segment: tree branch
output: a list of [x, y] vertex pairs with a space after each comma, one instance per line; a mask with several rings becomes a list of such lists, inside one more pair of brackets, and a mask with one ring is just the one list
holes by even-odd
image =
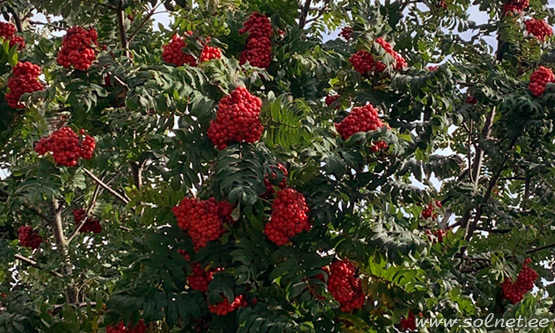
[[128, 204], [130, 200], [126, 199], [123, 195], [119, 193], [110, 187], [97, 177], [90, 171], [87, 169], [83, 167], [83, 171], [90, 177], [99, 185], [109, 192], [114, 196], [121, 201], [126, 204]]
[[130, 42], [137, 36], [140, 31], [144, 26], [150, 19], [155, 13], [155, 10], [164, 2], [161, 2], [156, 5], [157, 6], [152, 7], [152, 8], [148, 14], [143, 18], [133, 33], [129, 36], [128, 41], [129, 42]]
[[75, 238], [78, 233], [89, 219], [93, 208], [101, 191], [101, 185], [97, 184], [87, 210], [85, 212], [84, 216], [79, 224], [71, 234], [68, 238], [66, 242], [68, 244]]
[[116, 11], [117, 22], [120, 40], [121, 45], [124, 50], [127, 57], [129, 57], [129, 44], [126, 35], [125, 27], [124, 23], [125, 15], [123, 8], [123, 0], [121, 0], [118, 4]]
[[555, 243], [551, 243], [553, 244], [550, 244], [539, 247], [532, 249], [530, 249], [525, 252], [526, 254], [530, 254], [538, 252], [544, 250], [552, 248], [555, 248]]
[[18, 15], [15, 11], [10, 5], [8, 8], [7, 6], [8, 13], [9, 11], [13, 18], [18, 32], [21, 33], [23, 32], [23, 28], [22, 25], [21, 20]]
[[310, 10], [311, 0], [306, 0], [304, 5], [301, 11], [301, 15], [299, 19], [299, 28], [302, 29], [303, 29], [306, 23], [307, 18], [309, 10]]
[[63, 230], [62, 211], [62, 206], [54, 197], [52, 206], [53, 214], [53, 220], [51, 224], [57, 249], [63, 259], [63, 264], [62, 269], [63, 275], [70, 279], [66, 287], [66, 300], [68, 304], [75, 304], [78, 300], [78, 293], [74, 283], [71, 278], [73, 271], [67, 244]]
[[[19, 254], [15, 254], [14, 257], [19, 260], [33, 267], [43, 270], [43, 267], [35, 261]], [[47, 271], [52, 275], [61, 278], [62, 278], [64, 277], [65, 276], [56, 271]]]

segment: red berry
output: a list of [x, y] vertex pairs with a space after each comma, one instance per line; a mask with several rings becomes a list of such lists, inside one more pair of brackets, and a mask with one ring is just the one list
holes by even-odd
[[548, 37], [553, 36], [553, 30], [551, 26], [545, 20], [535, 19], [529, 19], [525, 21], [526, 28], [529, 33], [537, 38], [538, 40], [543, 41]]
[[0, 22], [0, 39], [10, 40], [9, 41], [10, 48], [11, 47], [15, 46], [13, 45], [18, 45], [18, 49], [21, 49], [25, 47], [25, 42], [23, 38], [15, 35], [16, 31], [16, 27], [13, 24], [4, 22]]
[[43, 90], [44, 88], [38, 77], [41, 75], [41, 69], [38, 65], [27, 62], [19, 62], [16, 66], [12, 68], [12, 74], [8, 80], [8, 85], [9, 91], [5, 96], [5, 98], [9, 107], [18, 109], [26, 107], [19, 100], [22, 95], [26, 93], [30, 93]]
[[[362, 74], [362, 75], [366, 75], [370, 72], [383, 72], [387, 66], [383, 63], [374, 59], [373, 55], [369, 52], [365, 50], [359, 50], [357, 53], [352, 55], [349, 59], [355, 70]], [[391, 55], [394, 59], [394, 67], [396, 70], [400, 70], [404, 69], [407, 65], [406, 61], [401, 55], [394, 51], [391, 45], [381, 37], [375, 40], [375, 42], [384, 48], [385, 52]]]
[[278, 192], [272, 206], [272, 211], [270, 221], [265, 226], [265, 233], [271, 241], [280, 246], [286, 244], [294, 236], [304, 231], [310, 230], [311, 225], [308, 219], [309, 210], [303, 195], [295, 190], [290, 188], [286, 188]]
[[240, 307], [246, 307], [247, 303], [243, 295], [236, 296], [233, 302], [229, 303], [229, 301], [226, 297], [222, 295], [223, 300], [215, 305], [208, 305], [209, 311], [214, 314], [221, 316], [224, 316], [231, 312]]
[[120, 322], [117, 326], [107, 326], [106, 329], [106, 333], [145, 333], [147, 329], [147, 327], [143, 320], [141, 319], [137, 324], [136, 326], [132, 328], [128, 325], [127, 326], [122, 322], [124, 321]]
[[[171, 40], [170, 43], [163, 46], [163, 50], [162, 57], [166, 63], [173, 64], [177, 66], [182, 66], [185, 64], [192, 66], [196, 66], [197, 62], [193, 55], [184, 52], [184, 48], [186, 47], [185, 38], [174, 35]], [[191, 33], [187, 33], [190, 35]]]
[[[102, 227], [99, 220], [92, 219], [90, 216], [82, 227], [81, 226], [80, 232], [83, 233], [91, 232], [97, 234], [101, 232], [102, 231]], [[85, 214], [85, 210], [83, 209], [74, 209], [73, 212], [74, 219], [75, 225], [79, 225], [79, 224], [82, 220], [83, 219]]]
[[265, 193], [261, 197], [267, 198], [271, 197], [274, 193], [274, 186], [277, 186], [282, 189], [286, 188], [287, 184], [287, 180], [288, 172], [286, 168], [280, 163], [278, 163], [277, 166], [270, 167], [275, 170], [276, 168], [279, 169], [283, 176], [283, 177], [279, 183], [276, 183], [277, 173], [273, 172], [269, 174], [267, 174], [264, 180], [264, 183], [267, 189]]
[[466, 103], [474, 105], [478, 102], [476, 98], [475, 98], [471, 95], [467, 95], [466, 99], [465, 100]]
[[348, 41], [350, 40], [352, 36], [353, 30], [351, 27], [344, 27], [339, 34], [339, 36], [343, 37], [344, 39]]
[[362, 308], [365, 301], [365, 296], [362, 289], [362, 282], [360, 278], [356, 276], [356, 269], [350, 261], [346, 260], [336, 260], [330, 267], [330, 272], [327, 285], [328, 285], [328, 289], [333, 296], [340, 304], [340, 310], [344, 312], [350, 312], [353, 310]]
[[57, 62], [62, 66], [67, 68], [72, 66], [78, 70], [85, 71], [90, 67], [96, 58], [96, 53], [95, 48], [97, 44], [97, 33], [95, 29], [91, 28], [86, 30], [78, 25], [67, 30], [67, 34], [62, 41], [62, 47], [59, 52], [57, 58]]
[[519, 13], [525, 9], [529, 6], [529, 0], [508, 0], [505, 4], [503, 8], [503, 10], [506, 14], [506, 12]]
[[247, 41], [245, 49], [242, 53], [240, 59], [240, 65], [248, 62], [253, 66], [263, 68], [268, 68], [270, 64], [272, 55], [271, 36], [272, 38], [273, 28], [269, 19], [263, 14], [256, 12], [254, 12], [244, 24], [238, 33], [248, 33]]
[[92, 157], [95, 146], [94, 138], [88, 135], [80, 142], [76, 133], [69, 127], [62, 127], [47, 137], [42, 138], [36, 145], [34, 149], [39, 155], [43, 155], [50, 151], [56, 164], [67, 166], [76, 166], [79, 158], [90, 159]]
[[[335, 102], [339, 97], [340, 96], [336, 94], [334, 95], [327, 95], [325, 98], [325, 103], [328, 107], [329, 106]], [[336, 108], [339, 108], [339, 105], [337, 105]]]
[[415, 331], [417, 329], [416, 324], [416, 319], [414, 314], [410, 311], [409, 312], [407, 318], [405, 318], [403, 317], [400, 322], [400, 329], [404, 331], [405, 330]]
[[517, 280], [513, 283], [512, 279], [508, 278], [503, 281], [501, 285], [503, 293], [504, 298], [508, 299], [511, 303], [515, 304], [521, 301], [526, 293], [530, 291], [534, 288], [534, 283], [539, 276], [537, 272], [533, 269], [527, 266], [531, 261], [531, 259], [526, 259], [524, 262], [522, 267], [517, 276]]
[[199, 62], [201, 63], [209, 61], [213, 59], [220, 59], [222, 55], [221, 50], [220, 48], [213, 47], [206, 45], [203, 48], [199, 58]]
[[29, 247], [32, 249], [37, 249], [43, 241], [41, 237], [39, 236], [37, 232], [35, 232], [31, 226], [22, 226], [18, 228], [18, 237], [20, 245], [25, 247]]
[[264, 128], [260, 122], [259, 117], [262, 101], [257, 97], [249, 93], [245, 87], [240, 87], [231, 92], [231, 94], [222, 98], [219, 103], [217, 112], [216, 119], [211, 122], [208, 131], [208, 137], [218, 149], [225, 149], [229, 143], [243, 142], [253, 143], [259, 140], [262, 134]]
[[528, 87], [531, 92], [533, 96], [537, 97], [541, 96], [544, 92], [546, 88], [547, 83], [555, 82], [555, 76], [552, 70], [541, 65], [535, 72], [531, 74], [530, 78], [530, 82]]
[[[378, 112], [371, 104], [361, 107], [354, 107], [348, 116], [343, 119], [340, 123], [336, 123], [335, 126], [337, 130], [344, 140], [346, 140], [354, 134], [358, 132], [364, 132], [373, 131], [385, 126], [386, 126], [379, 117]], [[379, 140], [370, 149], [375, 152], [389, 148], [386, 142]]]
[[182, 230], [187, 231], [192, 240], [196, 251], [197, 250], [207, 245], [207, 242], [218, 239], [225, 231], [222, 224], [232, 219], [230, 218], [231, 210], [228, 208], [232, 205], [227, 204], [217, 203], [213, 197], [208, 200], [200, 200], [188, 198], [184, 198], [181, 203], [173, 208], [173, 212], [176, 217], [179, 226]]

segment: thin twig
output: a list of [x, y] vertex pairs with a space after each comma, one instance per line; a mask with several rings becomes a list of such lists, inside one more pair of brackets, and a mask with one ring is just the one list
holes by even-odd
[[311, 0], [306, 0], [299, 19], [299, 28], [302, 29], [304, 28], [308, 14], [309, 10], [310, 10]]
[[553, 244], [550, 244], [539, 247], [532, 249], [527, 250], [527, 251], [524, 253], [529, 254], [541, 251], [547, 249], [553, 248], [555, 247], [555, 243], [551, 243]]
[[89, 219], [93, 208], [101, 191], [101, 185], [97, 184], [90, 202], [88, 207], [82, 219], [79, 224], [72, 233], [67, 239], [66, 243], [68, 244], [75, 238], [78, 233]]
[[[43, 268], [42, 266], [35, 261], [19, 254], [15, 254], [14, 257], [19, 260], [29, 265], [42, 270]], [[52, 275], [61, 278], [65, 277], [64, 276], [58, 272], [56, 271], [47, 271]]]
[[129, 46], [126, 34], [124, 22], [125, 17], [124, 14], [125, 14], [123, 8], [123, 0], [120, 0], [116, 9], [116, 15], [119, 34], [121, 46], [124, 51], [126, 56], [129, 57]]
[[21, 33], [23, 32], [23, 29], [20, 17], [18, 15], [15, 11], [11, 6], [8, 6], [7, 9], [12, 15], [13, 18], [18, 32]]
[[139, 24], [133, 33], [129, 36], [128, 41], [129, 43], [137, 36], [140, 31], [144, 26], [150, 19], [155, 13], [155, 10], [164, 2], [160, 2], [150, 10], [150, 11], [143, 19]]
[[92, 173], [92, 172], [87, 169], [83, 167], [83, 171], [92, 179], [98, 184], [118, 199], [126, 204], [127, 204], [131, 201], [127, 199], [123, 196], [123, 195], [116, 191], [106, 184]]

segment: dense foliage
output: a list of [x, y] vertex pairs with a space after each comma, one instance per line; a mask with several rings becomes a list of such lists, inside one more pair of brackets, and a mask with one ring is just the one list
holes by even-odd
[[[0, 182], [0, 332], [394, 332], [415, 329], [415, 318], [483, 318], [487, 316], [550, 319], [545, 332], [554, 330], [554, 285], [555, 153], [555, 45], [552, 30], [555, 14], [545, 0], [310, 1], [276, 0], [263, 1], [0, 0], [0, 166], [5, 176]], [[431, 332], [479, 332], [487, 328], [446, 327], [420, 329]], [[169, 26], [155, 23], [161, 13], [170, 14]], [[468, 10], [487, 16], [483, 23], [475, 23]]]

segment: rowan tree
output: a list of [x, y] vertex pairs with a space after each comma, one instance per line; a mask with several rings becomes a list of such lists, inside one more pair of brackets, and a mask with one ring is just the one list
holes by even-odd
[[[418, 318], [474, 319], [487, 317], [550, 319], [545, 333], [554, 329], [554, 281], [555, 156], [554, 131], [555, 107], [555, 45], [552, 31], [555, 15], [547, 0], [374, 1], [284, 0], [257, 1], [11, 0], [0, 1], [0, 170], [0, 332], [396, 332], [413, 329]], [[421, 328], [430, 332], [476, 332], [475, 328]], [[160, 14], [169, 16], [169, 24], [160, 24]], [[476, 24], [474, 14], [486, 19]]]

